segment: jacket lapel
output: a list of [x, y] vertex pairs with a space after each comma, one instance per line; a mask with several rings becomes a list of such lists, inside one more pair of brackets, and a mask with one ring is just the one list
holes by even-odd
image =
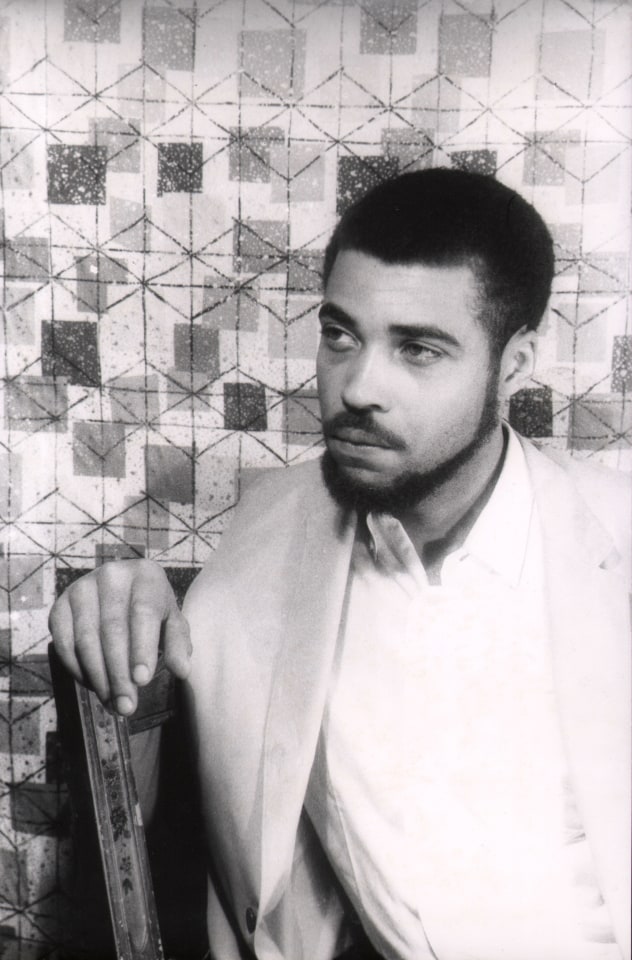
[[630, 645], [629, 596], [623, 577], [615, 570], [605, 570], [602, 565], [612, 553], [612, 544], [561, 468], [530, 447], [525, 447], [541, 521], [552, 636], [555, 682], [571, 780], [585, 830], [592, 851], [601, 892], [610, 908], [615, 934], [625, 956], [629, 958], [630, 849]]
[[322, 486], [310, 491], [310, 501], [305, 503], [304, 539], [301, 559], [293, 586], [289, 612], [285, 622], [266, 723], [263, 769], [262, 848], [260, 909], [264, 912], [274, 908], [289, 877], [297, 829], [320, 729], [346, 589], [356, 521], [344, 515], [335, 505]]

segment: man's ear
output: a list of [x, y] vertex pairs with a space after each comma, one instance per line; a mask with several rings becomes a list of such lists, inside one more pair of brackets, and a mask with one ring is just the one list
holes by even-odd
[[537, 345], [537, 333], [524, 326], [513, 335], [504, 348], [500, 362], [499, 395], [500, 399], [507, 399], [524, 387], [531, 378], [535, 368]]

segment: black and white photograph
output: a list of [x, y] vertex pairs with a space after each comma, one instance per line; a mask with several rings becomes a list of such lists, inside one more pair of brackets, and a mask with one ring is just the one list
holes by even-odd
[[630, 295], [632, 168], [632, 3], [628, 0], [0, 0], [0, 960], [630, 960], [632, 314]]

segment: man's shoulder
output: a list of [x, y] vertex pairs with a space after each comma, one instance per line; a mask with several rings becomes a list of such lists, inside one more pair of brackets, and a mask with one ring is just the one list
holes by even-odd
[[212, 558], [214, 567], [221, 563], [223, 568], [234, 566], [239, 568], [270, 563], [278, 565], [281, 560], [299, 547], [307, 524], [315, 521], [323, 537], [334, 535], [339, 511], [328, 493], [322, 478], [319, 461], [315, 460], [289, 467], [259, 471], [245, 483], [232, 517]]
[[330, 496], [322, 479], [318, 460], [290, 467], [262, 471], [249, 479], [217, 548], [210, 556], [187, 595], [187, 611], [193, 613], [194, 602], [206, 610], [207, 600], [206, 593], [212, 590], [215, 600], [225, 602], [231, 596], [249, 597], [250, 607], [259, 609], [260, 601], [266, 608], [274, 605], [276, 596], [285, 595], [287, 585], [293, 583], [301, 563], [307, 538], [312, 550], [333, 549], [342, 541], [345, 527], [340, 510]]
[[611, 468], [596, 461], [580, 458], [555, 448], [539, 445], [522, 438], [523, 446], [527, 452], [530, 448], [536, 451], [536, 455], [530, 462], [537, 465], [539, 456], [554, 464], [564, 472], [568, 478], [589, 501], [599, 508], [601, 499], [606, 495], [612, 507], [618, 505], [622, 508], [629, 508], [632, 485], [632, 477], [629, 473]]
[[578, 514], [566, 500], [570, 498], [583, 505], [588, 514], [592, 515], [624, 556], [629, 557], [632, 550], [630, 539], [632, 532], [632, 476], [628, 473], [613, 469], [595, 461], [579, 458], [553, 448], [540, 446], [521, 438], [531, 475], [536, 485], [540, 501], [546, 499], [560, 507], [559, 515], [576, 521]]
[[322, 475], [320, 467], [320, 459], [314, 459], [289, 466], [259, 469], [248, 471], [244, 475], [246, 479], [242, 488], [241, 501], [253, 495], [260, 496], [275, 496], [279, 494], [287, 495], [297, 491], [323, 486]]
[[270, 512], [284, 512], [286, 516], [296, 507], [305, 510], [317, 505], [330, 502], [322, 477], [319, 460], [312, 460], [300, 464], [279, 468], [272, 468], [254, 472], [254, 476], [246, 479], [242, 485], [233, 523], [237, 522], [246, 514], [252, 519], [260, 518], [263, 522]]

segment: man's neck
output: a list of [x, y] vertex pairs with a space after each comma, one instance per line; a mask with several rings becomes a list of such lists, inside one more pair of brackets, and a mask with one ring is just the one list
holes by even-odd
[[445, 556], [463, 543], [491, 495], [502, 469], [506, 444], [505, 433], [500, 423], [486, 441], [460, 469], [442, 486], [411, 508], [397, 513], [397, 517], [401, 522], [423, 563], [430, 582], [439, 582], [439, 572]]

